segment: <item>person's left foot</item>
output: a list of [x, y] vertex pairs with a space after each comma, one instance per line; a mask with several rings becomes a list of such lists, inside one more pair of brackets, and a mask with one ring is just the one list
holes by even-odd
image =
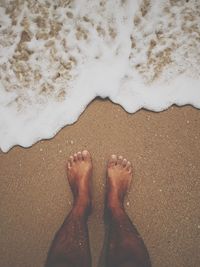
[[68, 179], [74, 198], [74, 209], [81, 212], [85, 212], [86, 211], [90, 213], [91, 211], [91, 186], [92, 164], [92, 160], [90, 154], [87, 150], [84, 150], [84, 151], [76, 153], [68, 159], [67, 166], [67, 171]]

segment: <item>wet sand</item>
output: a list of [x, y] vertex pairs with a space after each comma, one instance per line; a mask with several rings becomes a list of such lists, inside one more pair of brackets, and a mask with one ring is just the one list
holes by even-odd
[[65, 165], [66, 159], [70, 154], [82, 149], [87, 149], [92, 153], [94, 166], [93, 183], [94, 210], [89, 222], [90, 240], [93, 259], [93, 266], [97, 266], [99, 255], [101, 251], [104, 237], [103, 208], [106, 162], [110, 154], [117, 153], [132, 161], [135, 172], [129, 195], [126, 200], [127, 211], [143, 237], [148, 248], [154, 267], [198, 267], [200, 260], [200, 160], [200, 111], [189, 106], [179, 108], [174, 106], [160, 114], [142, 110], [134, 114], [128, 114], [119, 106], [107, 101], [95, 100], [89, 106], [74, 125], [66, 127], [57, 134], [52, 140], [42, 141], [27, 149], [16, 147], [6, 154], [0, 153], [0, 177], [1, 181], [0, 194], [0, 227], [1, 231], [0, 248], [0, 267], [43, 267], [50, 244], [55, 232], [60, 226], [70, 209], [72, 198], [66, 178]]

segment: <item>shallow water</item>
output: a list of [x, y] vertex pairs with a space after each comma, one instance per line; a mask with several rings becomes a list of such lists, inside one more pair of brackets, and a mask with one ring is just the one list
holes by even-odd
[[63, 126], [74, 123], [86, 107], [97, 95], [103, 98], [109, 97], [113, 102], [120, 104], [125, 110], [132, 113], [143, 107], [150, 110], [159, 111], [164, 110], [174, 103], [178, 105], [190, 104], [200, 109], [200, 1], [149, 0], [137, 1], [126, 0], [92, 1], [88, 0], [78, 1], [65, 1], [61, 0], [53, 1], [4, 1], [0, 2], [0, 93], [0, 148], [6, 152], [14, 145], [29, 146], [41, 139], [53, 137]]

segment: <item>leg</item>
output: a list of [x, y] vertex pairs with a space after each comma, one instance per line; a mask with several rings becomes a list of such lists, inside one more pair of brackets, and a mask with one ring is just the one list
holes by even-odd
[[131, 164], [121, 157], [121, 156], [117, 158], [114, 154], [108, 162], [107, 179], [107, 188], [105, 210], [109, 219], [108, 247], [106, 258], [106, 267], [151, 267], [150, 259], [147, 250], [143, 241], [139, 234], [126, 213], [123, 204], [124, 198], [131, 181], [132, 175], [132, 169]]
[[91, 258], [89, 244], [88, 230], [87, 225], [87, 221], [88, 217], [91, 212], [91, 200], [90, 179], [92, 172], [92, 163], [90, 155], [88, 151], [85, 151], [75, 154], [69, 158], [67, 165], [68, 178], [71, 189], [73, 193], [74, 201], [73, 207], [60, 229], [55, 236], [47, 258], [46, 267], [91, 267]]

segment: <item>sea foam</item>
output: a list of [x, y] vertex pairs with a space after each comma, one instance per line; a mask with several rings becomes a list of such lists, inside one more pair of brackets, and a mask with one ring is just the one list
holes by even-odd
[[112, 101], [121, 105], [127, 111], [131, 113], [143, 108], [155, 111], [160, 111], [166, 109], [173, 104], [181, 105], [190, 104], [199, 109], [200, 107], [200, 0], [98, 0], [41, 0], [37, 1], [29, 0], [10, 1], [6, 0], [1, 0], [0, 5], [0, 148], [5, 152], [15, 145], [27, 147], [39, 140], [53, 137], [61, 128], [76, 121], [91, 100], [98, 96], [104, 98], [108, 97]]

